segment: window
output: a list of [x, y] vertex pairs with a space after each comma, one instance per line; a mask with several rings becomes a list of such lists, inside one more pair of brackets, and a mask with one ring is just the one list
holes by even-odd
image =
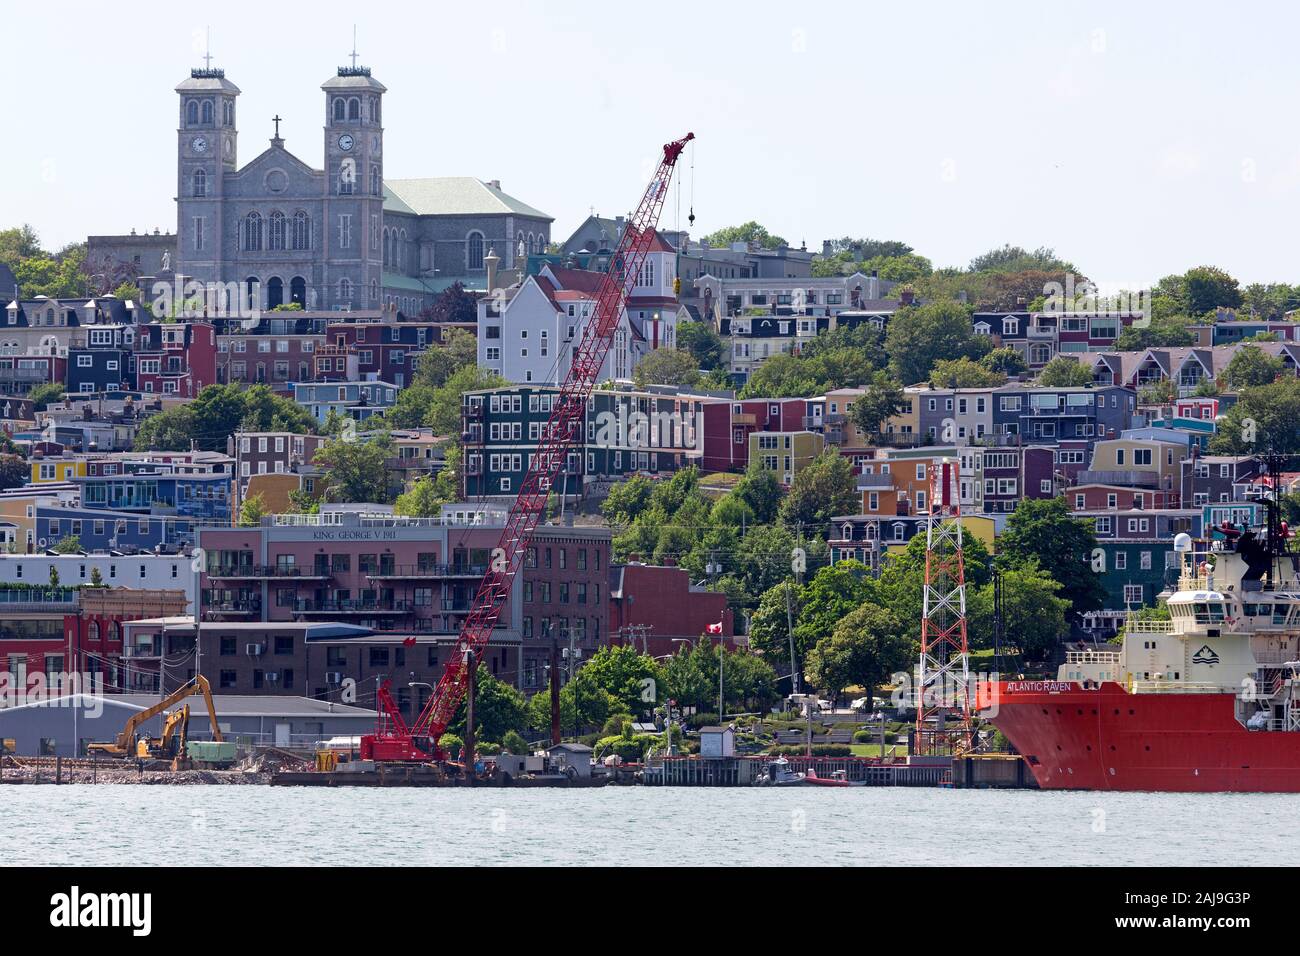
[[260, 251], [263, 247], [263, 224], [261, 215], [255, 211], [249, 213], [244, 222], [244, 250], [249, 251]]
[[1144, 589], [1143, 585], [1137, 584], [1126, 584], [1124, 587], [1124, 600], [1126, 604], [1142, 604], [1144, 600]]
[[479, 270], [484, 268], [484, 240], [482, 234], [476, 231], [470, 233], [467, 240], [468, 270]]
[[291, 235], [291, 241], [292, 249], [299, 251], [311, 249], [311, 228], [310, 219], [306, 213], [300, 210], [294, 214]]
[[205, 169], [199, 168], [194, 172], [192, 182], [192, 195], [197, 198], [202, 198], [207, 196], [207, 175]]
[[270, 214], [268, 236], [268, 249], [274, 251], [284, 251], [286, 242], [286, 221], [284, 216], [280, 211], [275, 211]]

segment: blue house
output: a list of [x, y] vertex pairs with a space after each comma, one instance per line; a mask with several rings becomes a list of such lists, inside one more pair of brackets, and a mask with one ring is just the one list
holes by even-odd
[[78, 538], [83, 551], [155, 551], [173, 553], [193, 539], [194, 527], [192, 522], [163, 517], [94, 508], [38, 505], [35, 514], [36, 546], [41, 549], [52, 547], [65, 538]]
[[83, 330], [83, 338], [69, 347], [67, 365], [67, 391], [79, 393], [112, 392], [134, 387], [130, 363], [135, 328], [128, 325], [106, 324], [86, 326]]
[[73, 479], [81, 488], [82, 507], [98, 510], [114, 510], [137, 514], [189, 518], [208, 524], [229, 524], [232, 516], [230, 476], [225, 474], [204, 473], [194, 474], [173, 474], [155, 465], [152, 470], [140, 470], [125, 474], [79, 476]]
[[360, 382], [300, 382], [293, 385], [295, 401], [304, 407], [319, 421], [323, 423], [331, 410], [360, 422], [385, 411], [395, 404], [398, 390], [396, 386], [380, 381], [364, 381]]

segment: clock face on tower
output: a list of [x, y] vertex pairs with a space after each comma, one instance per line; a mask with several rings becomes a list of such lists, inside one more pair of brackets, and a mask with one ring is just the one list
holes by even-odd
[[207, 139], [201, 136], [193, 139], [191, 144], [194, 152], [201, 154], [206, 152], [208, 148], [208, 144]]
[[354, 142], [352, 135], [348, 134], [344, 134], [339, 137], [338, 144], [343, 151], [349, 151], [353, 148]]

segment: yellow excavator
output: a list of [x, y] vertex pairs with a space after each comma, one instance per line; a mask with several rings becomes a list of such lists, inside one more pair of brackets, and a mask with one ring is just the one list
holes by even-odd
[[[171, 694], [153, 706], [132, 715], [114, 742], [92, 743], [87, 746], [88, 753], [124, 758], [133, 756], [142, 759], [163, 759], [184, 760], [186, 747], [190, 710], [187, 702], [177, 710], [167, 714], [167, 709], [195, 694], [202, 694], [208, 711], [214, 741], [223, 742], [208, 681], [201, 675], [196, 675]], [[139, 728], [157, 714], [163, 714], [162, 736], [155, 738], [138, 735]]]

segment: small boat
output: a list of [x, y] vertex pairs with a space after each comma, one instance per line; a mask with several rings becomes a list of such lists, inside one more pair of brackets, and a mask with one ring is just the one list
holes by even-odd
[[833, 771], [830, 777], [821, 777], [817, 775], [815, 769], [810, 768], [807, 772], [804, 782], [808, 784], [829, 787], [849, 787], [855, 785], [848, 780], [846, 772], [842, 770]]
[[805, 773], [794, 771], [790, 768], [789, 762], [781, 756], [769, 763], [767, 767], [767, 774], [763, 781], [766, 785], [781, 786], [788, 786], [801, 785], [808, 782]]

